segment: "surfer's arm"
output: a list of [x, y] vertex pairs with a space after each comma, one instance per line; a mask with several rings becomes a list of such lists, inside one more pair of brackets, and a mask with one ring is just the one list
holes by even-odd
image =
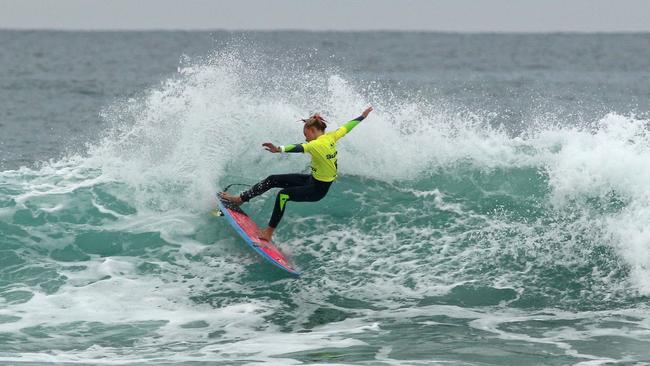
[[281, 152], [280, 148], [279, 146], [275, 146], [273, 143], [267, 142], [262, 144], [266, 150], [272, 153], [276, 153]]
[[335, 131], [335, 136], [336, 140], [338, 140], [349, 132], [368, 116], [368, 115], [374, 108], [370, 107], [363, 111], [361, 116], [347, 122], [340, 127]]
[[344, 136], [360, 123], [364, 118], [363, 116], [360, 116], [356, 118], [347, 122], [340, 127], [334, 132], [334, 136], [336, 140], [340, 139]]
[[277, 146], [269, 142], [268, 142], [263, 144], [263, 145], [267, 151], [274, 153], [286, 152], [297, 153], [301, 153], [305, 152], [305, 150], [303, 144], [292, 144]]
[[346, 123], [342, 126], [344, 128], [349, 132], [355, 127], [362, 121], [366, 118], [362, 116], [360, 116]]
[[304, 148], [303, 144], [289, 144], [287, 145], [283, 145], [279, 147], [281, 151], [281, 152], [292, 153], [304, 153]]

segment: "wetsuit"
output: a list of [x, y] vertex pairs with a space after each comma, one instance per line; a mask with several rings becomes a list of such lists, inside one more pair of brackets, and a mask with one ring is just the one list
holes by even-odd
[[305, 143], [280, 146], [281, 151], [287, 153], [309, 153], [311, 157], [311, 168], [312, 174], [286, 174], [269, 176], [240, 195], [243, 202], [247, 202], [252, 198], [261, 194], [272, 188], [282, 188], [277, 195], [273, 212], [268, 226], [275, 229], [283, 216], [285, 206], [287, 201], [304, 202], [311, 202], [318, 201], [326, 195], [332, 182], [337, 178], [337, 158], [336, 141], [344, 136], [363, 120], [364, 116], [360, 116], [339, 127], [336, 131], [324, 134], [313, 140]]

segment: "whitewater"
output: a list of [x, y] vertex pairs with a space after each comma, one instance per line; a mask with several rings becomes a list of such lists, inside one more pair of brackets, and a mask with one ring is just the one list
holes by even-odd
[[[519, 123], [507, 123], [494, 115], [508, 113], [417, 90], [366, 75], [360, 79], [341, 61], [317, 62], [333, 51], [316, 50], [297, 58], [272, 58], [261, 45], [239, 41], [194, 57], [175, 55], [180, 61], [176, 70], [131, 94], [118, 95], [96, 111], [101, 124], [84, 142], [65, 147], [51, 157], [3, 168], [0, 179], [0, 362], [11, 364], [291, 364], [386, 365], [452, 364], [471, 365], [498, 364], [642, 364], [650, 362], [650, 150], [649, 120], [642, 110], [600, 110], [574, 118], [542, 105], [514, 118]], [[309, 160], [300, 154], [268, 154], [261, 143], [292, 144], [304, 140], [299, 119], [317, 111], [324, 114], [333, 130], [371, 104], [376, 111], [339, 142], [339, 178], [326, 198], [316, 203], [289, 203], [274, 239], [302, 272], [299, 278], [288, 276], [254, 255], [223, 219], [211, 216], [216, 191], [231, 183], [252, 184], [273, 173], [307, 173]], [[268, 220], [276, 193], [272, 191], [247, 204], [247, 211], [261, 224]], [[354, 42], [344, 35], [330, 34], [331, 41]]]

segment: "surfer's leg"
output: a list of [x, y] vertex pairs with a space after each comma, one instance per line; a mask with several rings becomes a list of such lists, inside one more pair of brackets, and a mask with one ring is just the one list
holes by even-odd
[[255, 197], [262, 194], [272, 188], [286, 188], [294, 186], [301, 186], [307, 184], [310, 179], [310, 175], [304, 174], [283, 174], [279, 175], [271, 175], [251, 187], [250, 189], [243, 192], [239, 196], [242, 202], [246, 202]]
[[318, 201], [326, 195], [331, 184], [330, 182], [319, 182], [314, 184], [312, 180], [312, 184], [301, 186], [285, 188], [280, 191], [276, 197], [276, 199], [273, 212], [268, 225], [271, 228], [276, 228], [282, 218], [287, 201], [304, 202], [311, 202]]

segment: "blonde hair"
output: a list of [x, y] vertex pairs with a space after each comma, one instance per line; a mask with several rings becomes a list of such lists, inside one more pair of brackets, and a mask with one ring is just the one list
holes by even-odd
[[321, 117], [319, 113], [316, 113], [306, 119], [302, 119], [305, 128], [309, 128], [314, 127], [321, 131], [325, 131], [325, 130], [327, 126], [327, 121], [322, 117]]

